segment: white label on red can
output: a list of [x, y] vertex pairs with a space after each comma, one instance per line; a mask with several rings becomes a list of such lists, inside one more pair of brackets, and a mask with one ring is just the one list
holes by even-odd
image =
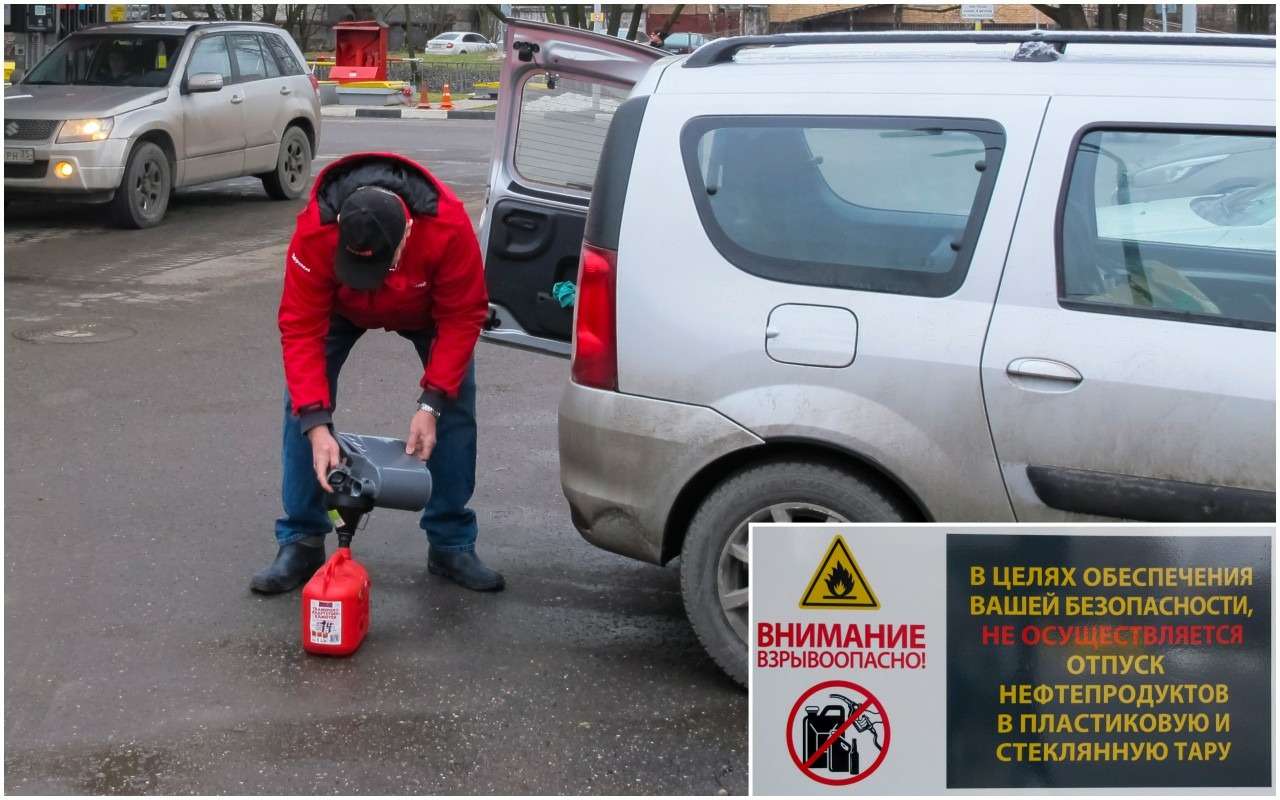
[[313, 599], [310, 602], [310, 635], [312, 644], [333, 645], [341, 645], [342, 627], [342, 601], [324, 601]]

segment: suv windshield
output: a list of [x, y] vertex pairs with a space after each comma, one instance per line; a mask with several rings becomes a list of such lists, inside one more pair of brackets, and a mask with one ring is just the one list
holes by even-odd
[[184, 37], [149, 35], [74, 35], [63, 41], [31, 71], [23, 83], [37, 85], [85, 85], [159, 87], [167, 85]]

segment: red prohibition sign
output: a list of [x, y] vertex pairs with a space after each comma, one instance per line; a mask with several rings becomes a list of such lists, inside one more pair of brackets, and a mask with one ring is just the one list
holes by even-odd
[[[890, 747], [890, 726], [887, 713], [882, 703], [870, 692], [860, 685], [844, 680], [832, 680], [817, 684], [801, 695], [791, 709], [786, 725], [786, 737], [789, 754], [796, 766], [808, 777], [820, 783], [833, 786], [844, 786], [858, 782], [873, 774], [883, 761]], [[819, 775], [812, 769], [811, 764], [833, 745], [868, 707], [877, 709], [884, 724], [883, 742], [878, 754], [872, 763], [856, 775], [843, 779], [830, 778]], [[797, 715], [806, 700], [821, 691], [832, 688], [843, 688], [852, 690], [865, 698], [861, 705], [846, 719], [845, 723], [832, 732], [807, 764], [797, 751], [793, 731]]]

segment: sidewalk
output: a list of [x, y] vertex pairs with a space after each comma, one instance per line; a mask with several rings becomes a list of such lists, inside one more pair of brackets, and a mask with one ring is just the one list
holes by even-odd
[[[442, 120], [451, 118], [458, 119], [492, 119], [495, 101], [491, 99], [457, 99], [453, 101], [454, 108], [451, 113], [440, 109], [436, 102], [431, 109], [421, 109], [411, 106], [370, 106], [328, 105], [322, 106], [322, 117], [333, 118], [357, 118], [361, 117], [388, 118]], [[487, 109], [480, 112], [476, 109]]]

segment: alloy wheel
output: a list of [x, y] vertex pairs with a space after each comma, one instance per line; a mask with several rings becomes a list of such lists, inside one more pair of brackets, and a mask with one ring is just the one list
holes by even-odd
[[749, 515], [737, 525], [722, 549], [717, 568], [717, 590], [722, 611], [730, 626], [742, 640], [746, 642], [749, 608], [749, 526], [752, 522], [801, 523], [846, 522], [845, 517], [827, 508], [812, 503], [789, 502], [769, 505]]
[[135, 178], [134, 187], [134, 193], [138, 209], [144, 217], [150, 218], [157, 213], [162, 201], [164, 186], [163, 172], [159, 163], [151, 158], [142, 163], [142, 167]]
[[305, 153], [303, 145], [297, 138], [293, 138], [288, 143], [285, 150], [284, 173], [285, 180], [291, 188], [298, 188], [305, 179], [307, 171]]

